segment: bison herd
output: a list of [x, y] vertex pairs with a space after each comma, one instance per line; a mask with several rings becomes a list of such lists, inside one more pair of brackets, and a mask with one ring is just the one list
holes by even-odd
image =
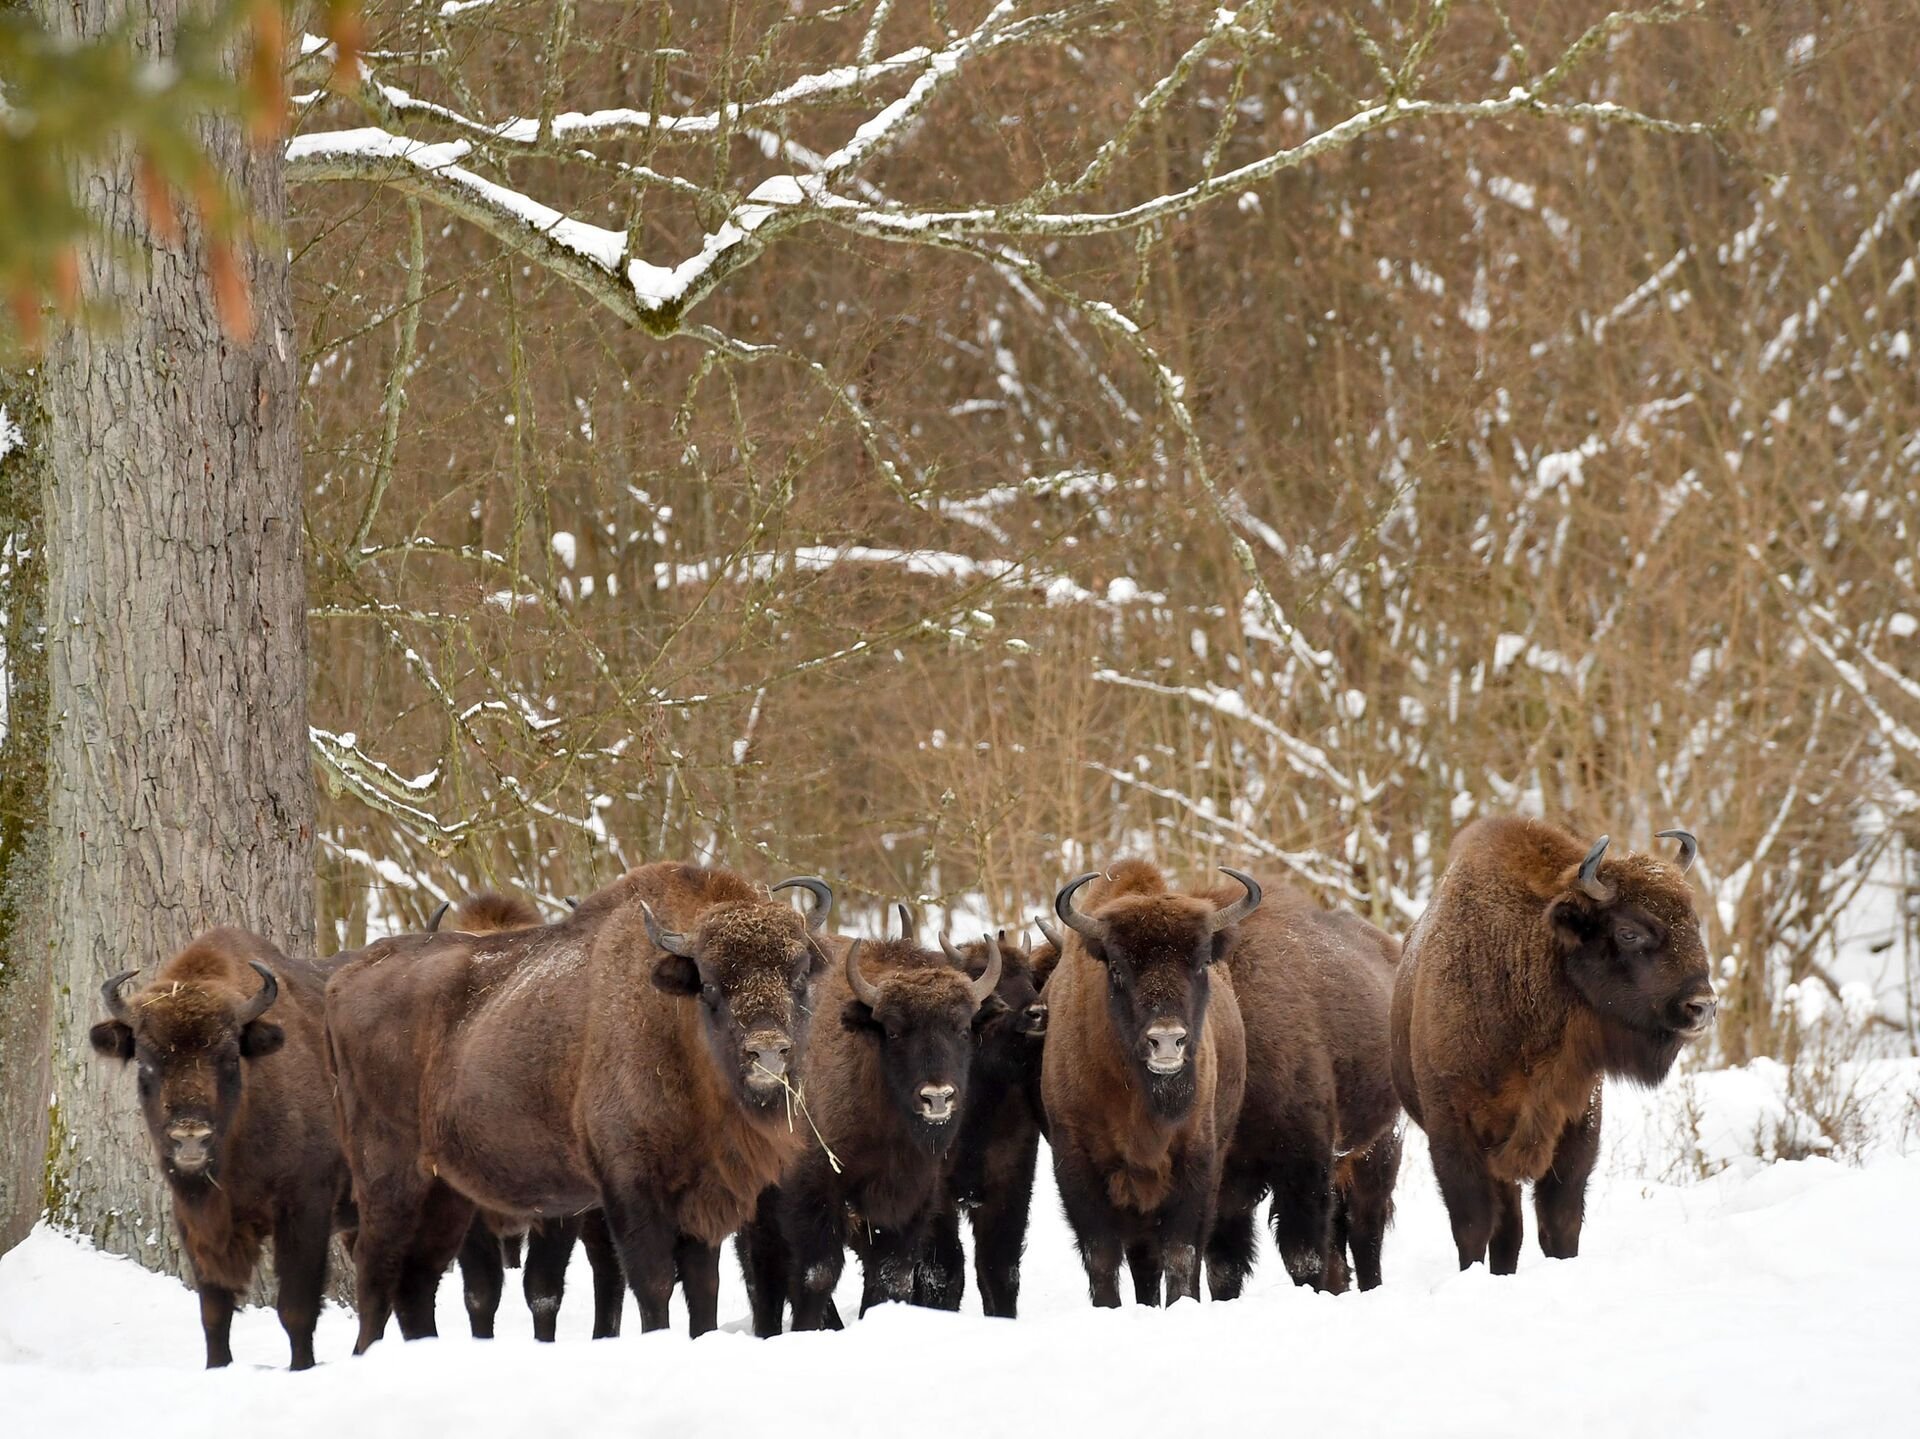
[[966, 1287], [960, 1216], [967, 1215], [984, 1312], [1015, 1316], [1031, 1195], [1043, 1136], [1096, 1306], [1118, 1306], [1123, 1260], [1139, 1304], [1239, 1294], [1256, 1260], [1260, 1203], [1294, 1282], [1332, 1292], [1378, 1285], [1406, 1112], [1425, 1130], [1461, 1262], [1512, 1273], [1521, 1243], [1520, 1183], [1531, 1183], [1543, 1252], [1576, 1255], [1606, 1075], [1653, 1085], [1714, 1018], [1713, 990], [1686, 874], [1696, 842], [1677, 829], [1678, 862], [1614, 851], [1529, 818], [1489, 818], [1457, 835], [1429, 906], [1404, 943], [1281, 882], [1225, 869], [1228, 883], [1180, 893], [1152, 863], [1129, 859], [1061, 887], [1033, 948], [1005, 929], [965, 946], [922, 947], [904, 904], [897, 937], [844, 938], [829, 930], [833, 891], [815, 877], [760, 888], [732, 871], [664, 861], [636, 868], [548, 925], [523, 901], [481, 894], [428, 926], [315, 964], [232, 927], [207, 931], [128, 994], [129, 971], [107, 980], [94, 1048], [136, 1066], [138, 1094], [198, 1285], [209, 1367], [228, 1363], [230, 1317], [270, 1239], [294, 1369], [310, 1366], [331, 1234], [343, 1233], [355, 1267], [361, 1353], [396, 1319], [406, 1338], [433, 1336], [439, 1281], [457, 1258], [474, 1335], [491, 1336], [507, 1268], [522, 1263], [537, 1338], [551, 1341], [573, 1245], [584, 1243], [594, 1272], [595, 1338], [617, 1335], [627, 1288], [648, 1331], [663, 1328], [677, 1283], [695, 1336], [716, 1327], [722, 1244], [733, 1238], [758, 1335], [842, 1326], [833, 1295], [850, 1247], [862, 1266], [862, 1310], [888, 1300], [957, 1310]]

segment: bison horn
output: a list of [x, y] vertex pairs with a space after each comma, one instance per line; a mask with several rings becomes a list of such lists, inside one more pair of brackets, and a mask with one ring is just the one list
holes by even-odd
[[1686, 873], [1691, 867], [1697, 854], [1698, 842], [1694, 835], [1683, 829], [1674, 828], [1658, 832], [1655, 838], [1673, 838], [1680, 844], [1679, 864], [1682, 874]]
[[277, 997], [279, 985], [275, 974], [266, 966], [256, 961], [249, 961], [250, 967], [260, 975], [262, 987], [248, 1004], [236, 1016], [236, 1024], [243, 1026], [259, 1018], [274, 1002]]
[[[985, 937], [988, 953], [988, 961], [984, 974], [970, 983], [970, 997], [976, 1009], [994, 992], [1001, 976], [1002, 968], [1002, 953], [996, 937], [991, 932]], [[943, 935], [943, 947], [947, 943]], [[950, 955], [954, 952], [949, 948]]]
[[1057, 952], [1064, 950], [1064, 936], [1056, 925], [1043, 916], [1035, 916], [1033, 922], [1048, 943], [1052, 944]]
[[1212, 920], [1212, 931], [1217, 933], [1241, 922], [1253, 913], [1262, 902], [1263, 894], [1262, 888], [1250, 875], [1238, 870], [1222, 866], [1220, 870], [1241, 884], [1246, 892], [1241, 899], [1228, 906], [1216, 910]]
[[103, 984], [101, 992], [108, 1011], [113, 1019], [129, 1025], [134, 1022], [130, 1006], [121, 993], [121, 987], [140, 971], [136, 968], [114, 975]]
[[451, 900], [444, 900], [434, 912], [426, 925], [426, 932], [430, 934], [435, 933], [451, 906]]
[[951, 964], [963, 970], [967, 969], [967, 961], [965, 956], [958, 948], [954, 946], [949, 936], [943, 933], [939, 937], [939, 942], [943, 952]]
[[810, 932], [818, 933], [823, 927], [831, 910], [834, 898], [832, 889], [819, 877], [804, 876], [787, 879], [773, 886], [769, 893], [776, 893], [789, 888], [803, 888], [813, 896], [814, 905], [807, 918], [807, 927]]
[[907, 904], [899, 901], [896, 905], [896, 910], [900, 923], [901, 930], [900, 939], [912, 939], [917, 928]]
[[858, 968], [857, 953], [862, 941], [855, 938], [846, 953], [845, 972], [851, 989], [856, 998], [870, 1009], [877, 1007], [881, 998], [879, 989], [863, 978]]
[[640, 900], [644, 921], [649, 939], [658, 948], [667, 953], [689, 959], [697, 958], [693, 944], [681, 933], [662, 930], [652, 909], [645, 901]]
[[1583, 892], [1593, 899], [1603, 903], [1609, 902], [1615, 897], [1612, 887], [1599, 880], [1597, 873], [1598, 867], [1610, 841], [1610, 836], [1602, 835], [1587, 854], [1580, 866], [1576, 881]]
[[1104, 939], [1106, 930], [1104, 921], [1087, 915], [1074, 907], [1073, 896], [1078, 890], [1098, 877], [1098, 872], [1088, 872], [1071, 881], [1056, 894], [1054, 910], [1062, 922], [1087, 938], [1101, 943]]

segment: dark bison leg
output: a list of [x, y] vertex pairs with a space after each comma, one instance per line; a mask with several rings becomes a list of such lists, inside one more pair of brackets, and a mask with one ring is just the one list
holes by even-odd
[[1492, 1187], [1494, 1206], [1494, 1222], [1489, 1247], [1489, 1266], [1493, 1274], [1508, 1275], [1516, 1273], [1518, 1257], [1524, 1237], [1524, 1227], [1520, 1188], [1517, 1183], [1495, 1181]]
[[314, 1335], [324, 1294], [331, 1225], [330, 1205], [324, 1203], [287, 1210], [276, 1217], [273, 1242], [277, 1287], [277, 1312], [290, 1343], [292, 1370], [304, 1370], [314, 1366]]
[[1548, 1258], [1577, 1258], [1583, 1220], [1586, 1188], [1599, 1151], [1601, 1128], [1601, 1098], [1597, 1089], [1588, 1113], [1562, 1131], [1549, 1171], [1534, 1184], [1534, 1201], [1541, 1247]]
[[1091, 1167], [1063, 1149], [1055, 1152], [1056, 1177], [1062, 1200], [1087, 1275], [1091, 1302], [1097, 1307], [1120, 1307], [1119, 1272], [1124, 1252], [1118, 1217], [1104, 1195], [1100, 1177]]
[[689, 1312], [690, 1335], [696, 1338], [717, 1328], [717, 1308], [719, 1285], [719, 1248], [682, 1232], [675, 1239], [675, 1264]]
[[495, 1321], [504, 1286], [504, 1258], [502, 1244], [477, 1212], [469, 1226], [458, 1258], [463, 1282], [463, 1295], [473, 1337], [487, 1339], [494, 1338]]
[[922, 1216], [906, 1225], [885, 1229], [856, 1228], [853, 1241], [863, 1265], [863, 1299], [860, 1312], [862, 1316], [876, 1303], [912, 1303], [916, 1274], [928, 1238], [926, 1218]]
[[1333, 1242], [1333, 1196], [1331, 1146], [1309, 1138], [1307, 1151], [1282, 1158], [1273, 1168], [1269, 1218], [1282, 1259], [1295, 1284], [1325, 1290], [1328, 1286], [1329, 1260]]
[[1457, 1144], [1443, 1132], [1429, 1131], [1432, 1161], [1455, 1241], [1460, 1269], [1485, 1260], [1495, 1221], [1494, 1184], [1479, 1153], [1469, 1144]]
[[230, 1346], [230, 1330], [237, 1297], [234, 1291], [214, 1284], [201, 1283], [198, 1290], [206, 1350], [206, 1367], [210, 1369], [228, 1366], [233, 1361]]
[[1159, 1239], [1149, 1238], [1136, 1240], [1125, 1246], [1125, 1257], [1133, 1281], [1136, 1303], [1149, 1307], [1157, 1307], [1161, 1304], [1164, 1267], [1164, 1253]]
[[580, 1217], [580, 1238], [593, 1275], [594, 1307], [593, 1339], [614, 1338], [620, 1335], [626, 1291], [626, 1284], [617, 1253], [603, 1212], [593, 1208]]
[[581, 1220], [575, 1216], [539, 1220], [530, 1227], [526, 1241], [523, 1277], [523, 1294], [531, 1316], [536, 1342], [554, 1342], [557, 1331], [557, 1320], [564, 1294], [567, 1268], [581, 1230]]
[[965, 1290], [965, 1255], [960, 1237], [958, 1212], [950, 1199], [934, 1214], [927, 1228], [925, 1244], [915, 1268], [911, 1302], [919, 1306], [957, 1312], [961, 1306]]
[[1382, 1278], [1381, 1263], [1384, 1236], [1393, 1214], [1393, 1194], [1401, 1161], [1402, 1137], [1397, 1126], [1380, 1135], [1363, 1154], [1350, 1157], [1340, 1198], [1346, 1231], [1345, 1237], [1359, 1289], [1364, 1292], [1379, 1286]]
[[652, 1197], [629, 1186], [622, 1191], [608, 1190], [603, 1196], [603, 1209], [624, 1272], [640, 1308], [643, 1334], [667, 1328], [669, 1323], [669, 1303], [675, 1277], [674, 1245], [676, 1234], [672, 1221]]
[[444, 1183], [436, 1180], [428, 1189], [415, 1235], [400, 1269], [395, 1300], [395, 1311], [404, 1339], [437, 1338], [435, 1302], [441, 1278], [460, 1251], [477, 1212], [473, 1203]]
[[408, 1177], [377, 1185], [356, 1185], [357, 1228], [353, 1248], [356, 1276], [356, 1306], [359, 1316], [359, 1332], [353, 1353], [362, 1354], [383, 1335], [393, 1311], [400, 1276], [424, 1200], [424, 1186]]
[[1238, 1299], [1256, 1263], [1258, 1254], [1255, 1213], [1267, 1187], [1263, 1176], [1253, 1167], [1230, 1160], [1224, 1168], [1215, 1206], [1215, 1217], [1207, 1239], [1205, 1259], [1209, 1293], [1214, 1300]]
[[1037, 1161], [1038, 1129], [1028, 1134], [1003, 1184], [996, 1186], [971, 1213], [976, 1269], [984, 1313], [993, 1317], [1016, 1318], [1021, 1263], [1028, 1228]]
[[782, 1332], [784, 1312], [789, 1286], [788, 1255], [780, 1230], [777, 1213], [779, 1190], [771, 1187], [761, 1193], [754, 1215], [736, 1234], [735, 1247], [752, 1311], [754, 1332], [759, 1338], [774, 1337]]

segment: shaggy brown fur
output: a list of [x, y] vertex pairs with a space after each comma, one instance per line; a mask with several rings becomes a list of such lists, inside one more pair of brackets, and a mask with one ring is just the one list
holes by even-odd
[[[801, 1147], [775, 1067], [805, 1053], [808, 978], [825, 960], [812, 934], [784, 898], [771, 898], [729, 871], [660, 862], [631, 871], [554, 925], [488, 936], [449, 934], [389, 939], [346, 963], [327, 990], [327, 1029], [362, 1228], [356, 1250], [363, 1352], [395, 1309], [409, 1338], [432, 1333], [431, 1287], [465, 1235], [475, 1204], [518, 1218], [562, 1217], [601, 1207], [647, 1331], [664, 1327], [676, 1272], [684, 1286], [695, 1335], [716, 1325], [718, 1248]], [[650, 904], [667, 942], [688, 948], [691, 958], [656, 948], [645, 924]]]
[[1708, 966], [1689, 886], [1678, 869], [1650, 855], [1610, 852], [1597, 868], [1600, 881], [1614, 890], [1610, 903], [1593, 899], [1576, 882], [1588, 845], [1560, 828], [1530, 819], [1502, 817], [1479, 820], [1456, 836], [1430, 905], [1408, 939], [1391, 1006], [1394, 1083], [1408, 1111], [1426, 1130], [1463, 1268], [1490, 1255], [1494, 1273], [1513, 1272], [1522, 1240], [1519, 1183], [1533, 1181], [1542, 1250], [1554, 1258], [1577, 1254], [1587, 1180], [1598, 1150], [1603, 1075], [1651, 1085], [1663, 1078], [1684, 1044], [1710, 1024], [1713, 1006]]
[[[1311, 897], [1281, 879], [1263, 881], [1263, 905], [1239, 925], [1227, 960], [1246, 1033], [1248, 1086], [1225, 1164], [1215, 1225], [1206, 1254], [1210, 1292], [1217, 1299], [1237, 1296], [1254, 1261], [1254, 1211], [1263, 1196], [1272, 1193], [1271, 1223], [1281, 1255], [1296, 1283], [1339, 1293], [1348, 1283], [1347, 1248], [1363, 1290], [1380, 1283], [1380, 1253], [1398, 1167], [1400, 1106], [1390, 1077], [1389, 1010], [1398, 942], [1353, 914], [1324, 911]], [[1205, 896], [1220, 906], [1239, 898], [1240, 886], [1229, 881]]]
[[[132, 1023], [113, 1018], [92, 1026], [92, 1046], [106, 1057], [136, 1061], [139, 1098], [172, 1199], [175, 1220], [197, 1280], [209, 1368], [230, 1364], [229, 1330], [234, 1307], [251, 1282], [264, 1240], [273, 1240], [280, 1317], [290, 1342], [294, 1370], [313, 1365], [313, 1336], [324, 1288], [329, 1235], [347, 1224], [347, 1173], [337, 1140], [325, 1082], [322, 1001], [326, 972], [309, 962], [290, 960], [265, 939], [237, 928], [218, 928], [203, 934], [157, 969], [149, 983], [126, 1000]], [[277, 997], [263, 1014], [243, 1027], [236, 1022], [264, 986], [253, 962], [268, 967], [278, 984]]]
[[[1199, 1255], [1211, 1227], [1222, 1159], [1240, 1110], [1247, 1066], [1242, 1023], [1231, 977], [1219, 963], [1232, 932], [1211, 933], [1212, 900], [1169, 892], [1159, 870], [1142, 860], [1121, 861], [1080, 895], [1078, 909], [1108, 925], [1111, 942], [1097, 955], [1087, 937], [1073, 931], [1047, 984], [1049, 1031], [1042, 1062], [1042, 1094], [1061, 1197], [1077, 1237], [1095, 1305], [1119, 1305], [1118, 1268], [1124, 1251], [1140, 1303], [1159, 1304], [1164, 1274], [1167, 1298], [1198, 1297]], [[1178, 1015], [1190, 1029], [1185, 1069], [1172, 1077], [1150, 1074], [1140, 1055], [1141, 1034], [1156, 1015]]]

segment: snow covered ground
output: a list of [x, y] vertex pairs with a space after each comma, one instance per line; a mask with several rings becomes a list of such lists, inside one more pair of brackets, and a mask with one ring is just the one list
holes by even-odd
[[[1704, 1145], [1673, 1147], [1678, 1095], [1609, 1090], [1610, 1143], [1593, 1191], [1581, 1259], [1544, 1261], [1530, 1237], [1516, 1278], [1457, 1272], [1421, 1135], [1411, 1132], [1381, 1290], [1332, 1298], [1294, 1290], [1268, 1247], [1247, 1297], [1235, 1304], [1093, 1312], [1049, 1178], [1037, 1198], [1019, 1322], [957, 1316], [886, 1307], [840, 1333], [757, 1341], [743, 1332], [745, 1300], [728, 1257], [720, 1333], [690, 1343], [676, 1302], [675, 1333], [640, 1338], [630, 1300], [625, 1339], [589, 1342], [589, 1276], [577, 1255], [557, 1346], [535, 1346], [524, 1307], [510, 1288], [495, 1342], [470, 1341], [455, 1279], [442, 1285], [440, 1341], [406, 1345], [393, 1338], [352, 1361], [353, 1318], [334, 1308], [321, 1323], [318, 1369], [289, 1375], [285, 1340], [270, 1310], [236, 1319], [233, 1369], [205, 1373], [196, 1304], [181, 1286], [43, 1230], [0, 1262], [0, 1431], [30, 1439], [93, 1431], [113, 1408], [142, 1435], [242, 1433], [357, 1439], [634, 1432], [721, 1436], [1091, 1434], [1452, 1434], [1909, 1435], [1920, 1431], [1920, 1150], [1908, 1121], [1920, 1067], [1893, 1065], [1883, 1142], [1859, 1169], [1823, 1159], [1736, 1162], [1706, 1180], [1667, 1182], [1704, 1148], [1731, 1160], [1766, 1099], [1766, 1072], [1701, 1075], [1696, 1084], [1714, 1118]], [[850, 1316], [857, 1297], [851, 1273], [838, 1302]]]

